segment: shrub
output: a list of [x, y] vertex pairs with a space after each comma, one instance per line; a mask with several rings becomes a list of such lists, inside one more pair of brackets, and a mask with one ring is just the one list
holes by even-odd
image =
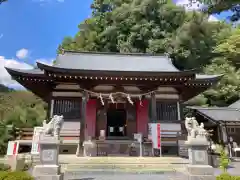
[[0, 163], [0, 171], [7, 171], [11, 169], [11, 167], [9, 165]]
[[220, 154], [220, 168], [225, 172], [226, 172], [230, 162], [230, 159], [228, 157], [227, 153], [226, 153], [224, 148], [222, 148]]
[[25, 172], [10, 172], [2, 171], [4, 172], [0, 172], [0, 180], [34, 180], [34, 178], [30, 176], [30, 175]]
[[30, 162], [26, 163], [24, 165], [23, 171], [27, 171], [32, 167], [32, 163]]
[[0, 171], [0, 180], [4, 180], [5, 178], [9, 173], [10, 172], [4, 171]]
[[216, 180], [240, 180], [240, 176], [231, 176], [231, 175], [227, 173], [224, 173], [216, 177]]

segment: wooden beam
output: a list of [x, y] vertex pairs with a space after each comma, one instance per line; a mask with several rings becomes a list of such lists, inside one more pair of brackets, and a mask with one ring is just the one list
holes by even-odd
[[97, 79], [99, 80], [93, 79], [70, 79], [59, 78], [55, 79], [56, 82], [69, 83], [74, 83], [82, 85], [91, 83], [89, 84], [104, 85], [114, 85], [118, 84], [123, 85], [134, 85], [147, 86], [151, 85], [156, 86], [174, 86], [178, 87], [179, 86], [183, 86], [183, 83], [185, 82], [177, 81], [161, 80], [163, 81], [157, 80], [151, 80], [153, 81], [147, 80], [123, 80], [117, 79], [119, 80], [111, 79]]

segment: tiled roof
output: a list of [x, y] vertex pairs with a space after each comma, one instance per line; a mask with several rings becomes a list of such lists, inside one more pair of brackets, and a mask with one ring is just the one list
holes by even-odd
[[77, 53], [67, 52], [62, 55], [61, 54], [57, 56], [55, 67], [63, 68], [68, 69], [94, 70], [109, 71], [139, 71], [148, 72], [152, 71], [159, 72], [179, 72], [179, 70], [172, 64], [171, 60], [166, 56], [155, 56], [139, 54], [124, 54], [102, 53]]
[[240, 100], [237, 101], [227, 107], [231, 108], [235, 108], [240, 109]]
[[188, 108], [197, 110], [197, 111], [203, 115], [208, 117], [212, 119], [212, 120], [219, 121], [239, 121], [240, 123], [240, 110], [235, 108], [223, 107], [192, 107], [188, 107]]

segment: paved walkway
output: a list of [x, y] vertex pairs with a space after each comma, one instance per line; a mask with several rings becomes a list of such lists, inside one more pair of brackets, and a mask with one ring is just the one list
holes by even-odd
[[169, 174], [170, 173], [156, 174], [141, 174], [123, 173], [108, 173], [88, 172], [90, 173], [85, 173], [83, 174], [79, 173], [75, 175], [75, 177], [73, 176], [70, 178], [65, 177], [64, 180], [185, 180], [188, 178], [183, 174], [179, 173], [175, 173]]

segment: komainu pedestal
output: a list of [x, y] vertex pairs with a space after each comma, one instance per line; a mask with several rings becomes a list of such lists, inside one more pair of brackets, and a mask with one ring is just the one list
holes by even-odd
[[187, 171], [189, 179], [190, 180], [214, 180], [216, 179], [214, 175], [214, 169], [213, 167], [209, 165], [209, 157], [207, 151], [208, 145], [208, 141], [193, 139], [192, 141], [190, 140], [185, 143], [188, 147], [189, 159], [189, 165], [187, 165]]
[[61, 180], [62, 178], [58, 159], [59, 155], [59, 144], [60, 146], [59, 134], [63, 120], [62, 116], [54, 116], [54, 118], [47, 124], [45, 124], [44, 131], [41, 133], [39, 142], [40, 148], [40, 164], [35, 166], [33, 170], [33, 177], [37, 180]]
[[189, 161], [189, 165], [187, 165], [188, 180], [215, 180], [216, 178], [214, 175], [214, 169], [211, 165], [210, 167], [208, 152], [209, 143], [207, 139], [207, 133], [205, 129], [204, 130], [204, 125], [202, 124], [199, 126], [195, 118], [186, 118], [185, 124], [188, 131], [188, 139], [185, 143], [185, 144], [188, 148]]
[[40, 137], [40, 143], [39, 141], [40, 147], [40, 165], [36, 165], [33, 170], [33, 176], [36, 178], [34, 179], [43, 180], [59, 180], [61, 179], [59, 162], [58, 163], [59, 147], [60, 142], [57, 137], [48, 136], [44, 136], [44, 135]]

